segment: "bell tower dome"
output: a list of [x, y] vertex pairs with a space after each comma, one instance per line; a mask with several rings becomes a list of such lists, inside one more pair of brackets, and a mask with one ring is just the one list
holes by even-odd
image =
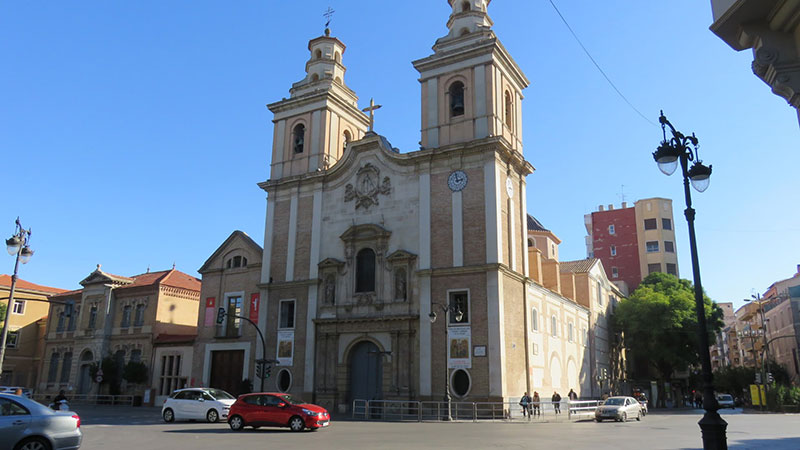
[[346, 69], [342, 62], [345, 46], [339, 39], [330, 36], [330, 30], [326, 29], [324, 35], [311, 40], [308, 45], [310, 56], [305, 66], [306, 77], [292, 85], [289, 98], [267, 105], [274, 116], [273, 120], [274, 126], [272, 159], [270, 179], [278, 179], [328, 169], [340, 159], [347, 144], [364, 136], [369, 123], [368, 117], [358, 108], [358, 98], [353, 90], [347, 87], [344, 80]]
[[447, 22], [448, 34], [438, 39], [433, 47], [433, 55], [413, 62], [415, 68], [419, 71], [422, 90], [422, 148], [438, 148], [493, 136], [502, 136], [512, 150], [522, 153], [522, 92], [530, 83], [522, 71], [491, 29], [493, 23], [486, 10], [491, 0], [447, 0], [453, 10]]

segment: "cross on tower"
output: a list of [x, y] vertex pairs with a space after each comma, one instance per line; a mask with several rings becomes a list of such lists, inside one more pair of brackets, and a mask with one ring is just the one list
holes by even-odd
[[325, 25], [326, 30], [327, 29], [331, 23], [332, 17], [335, 12], [331, 7], [328, 7], [323, 16], [326, 17], [327, 21]]
[[369, 114], [369, 131], [372, 132], [374, 127], [374, 111], [381, 108], [383, 106], [381, 105], [376, 105], [374, 101], [374, 98], [370, 98], [370, 106], [366, 108], [365, 108], [361, 111], [368, 112]]

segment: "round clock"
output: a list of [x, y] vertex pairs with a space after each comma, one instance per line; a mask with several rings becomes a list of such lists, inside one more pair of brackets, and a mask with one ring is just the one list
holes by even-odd
[[466, 173], [460, 170], [456, 170], [449, 175], [448, 182], [448, 186], [453, 192], [457, 192], [462, 190], [466, 187], [467, 183], [467, 177]]
[[514, 193], [513, 184], [511, 178], [507, 178], [506, 185], [507, 195], [508, 193], [509, 198], [512, 198]]

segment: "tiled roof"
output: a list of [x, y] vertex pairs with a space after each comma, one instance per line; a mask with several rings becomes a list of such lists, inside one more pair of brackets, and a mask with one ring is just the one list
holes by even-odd
[[138, 275], [132, 277], [133, 283], [117, 288], [118, 289], [126, 289], [145, 286], [149, 286], [158, 284], [168, 286], [186, 289], [199, 291], [201, 286], [201, 281], [198, 279], [182, 272], [173, 269], [168, 271], [150, 272]]
[[[17, 278], [16, 288], [21, 289], [38, 291], [46, 293], [52, 293], [54, 294], [66, 292], [65, 289], [56, 288], [47, 286], [39, 285]], [[11, 276], [3, 274], [0, 274], [0, 286], [6, 287], [10, 288], [11, 284]]]
[[587, 258], [587, 259], [572, 261], [564, 261], [560, 262], [560, 272], [565, 273], [584, 273], [589, 272], [594, 265], [599, 261], [597, 258]]
[[76, 290], [68, 291], [60, 293], [50, 296], [50, 298], [59, 297], [70, 297], [75, 295], [79, 295], [82, 293], [82, 289], [78, 289], [80, 290]]
[[535, 218], [529, 214], [527, 216], [527, 229], [530, 231], [549, 231]]

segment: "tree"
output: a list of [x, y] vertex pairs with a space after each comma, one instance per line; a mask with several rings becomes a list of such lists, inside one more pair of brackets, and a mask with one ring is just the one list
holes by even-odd
[[137, 384], [141, 384], [147, 381], [149, 375], [147, 366], [143, 362], [129, 361], [124, 367], [122, 374], [122, 378], [129, 383]]
[[[659, 376], [659, 405], [664, 406], [664, 382], [669, 381], [674, 371], [683, 370], [690, 366], [699, 364], [698, 343], [698, 327], [695, 309], [694, 288], [690, 281], [679, 279], [672, 275], [657, 272], [648, 275], [630, 297], [621, 301], [615, 312], [612, 322], [615, 331], [623, 333], [623, 344], [634, 356], [646, 360]], [[708, 328], [709, 342], [713, 342], [715, 333], [722, 327], [722, 310], [704, 295], [705, 312]]]
[[2, 321], [5, 319], [5, 315], [7, 307], [7, 304], [5, 303], [0, 303], [0, 321]]

